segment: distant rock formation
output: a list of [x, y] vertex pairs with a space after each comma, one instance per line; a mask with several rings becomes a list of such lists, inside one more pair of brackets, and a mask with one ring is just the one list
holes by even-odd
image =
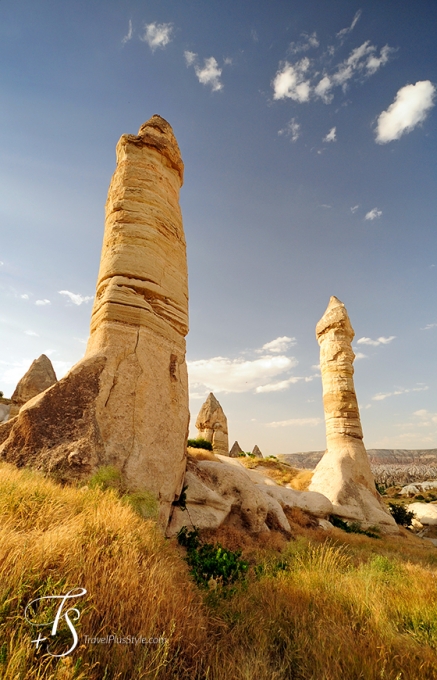
[[50, 359], [43, 353], [38, 359], [34, 360], [28, 370], [18, 383], [14, 392], [11, 398], [11, 404], [9, 416], [11, 418], [18, 414], [21, 407], [31, 399], [47, 389], [57, 382], [57, 378]]
[[220, 404], [212, 392], [211, 392], [202, 406], [198, 415], [196, 422], [196, 428], [198, 429], [199, 437], [204, 439], [212, 444], [214, 453], [229, 455], [228, 432], [227, 419]]
[[[20, 465], [29, 465], [55, 473], [61, 479], [75, 479], [89, 474], [102, 465], [113, 465], [121, 469], [126, 486], [133, 490], [150, 490], [160, 501], [160, 524], [166, 525], [172, 503], [181, 490], [186, 464], [186, 447], [189, 417], [187, 373], [185, 359], [185, 336], [188, 331], [188, 297], [186, 248], [179, 202], [179, 192], [183, 179], [183, 166], [178, 145], [170, 125], [156, 114], [140, 128], [138, 135], [122, 135], [117, 145], [117, 166], [108, 192], [104, 238], [89, 340], [85, 357], [59, 382], [24, 406], [0, 449], [0, 457]], [[2, 430], [7, 424], [0, 426], [0, 442], [4, 436]]]
[[349, 520], [362, 522], [364, 526], [378, 525], [380, 529], [388, 533], [394, 533], [398, 531], [395, 521], [385, 509], [375, 488], [374, 480], [364, 445], [357, 400], [353, 380], [353, 365], [354, 355], [351, 345], [354, 334], [344, 303], [332, 296], [326, 311], [316, 328], [316, 335], [319, 343], [327, 442], [327, 450], [315, 470], [308, 490], [322, 493], [329, 498], [333, 505], [333, 513]]
[[258, 458], [263, 458], [263, 454], [262, 453], [257, 445], [255, 445], [252, 451], [252, 455], [256, 456]]
[[235, 441], [229, 453], [229, 457], [236, 458], [238, 458], [241, 453], [243, 453], [243, 451], [240, 446], [238, 442], [239, 441]]

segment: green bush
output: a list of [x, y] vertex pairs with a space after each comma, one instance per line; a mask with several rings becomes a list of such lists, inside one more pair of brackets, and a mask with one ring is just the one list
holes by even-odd
[[233, 583], [238, 579], [242, 579], [248, 570], [248, 563], [241, 559], [241, 551], [231, 551], [224, 548], [219, 544], [201, 543], [197, 529], [189, 530], [183, 526], [177, 535], [178, 543], [187, 549], [186, 559], [197, 586], [209, 587], [212, 579], [215, 586], [219, 585], [224, 586]]
[[212, 451], [213, 450], [212, 443], [202, 438], [197, 438], [199, 439], [188, 439], [187, 444], [188, 447], [205, 449], [208, 450]]
[[120, 470], [114, 466], [102, 466], [92, 475], [88, 481], [88, 486], [92, 488], [101, 488], [102, 490], [113, 489], [118, 492], [122, 492], [122, 475]]
[[365, 535], [371, 538], [380, 538], [378, 533], [378, 529], [375, 527], [366, 530], [362, 529], [358, 522], [353, 522], [349, 523], [336, 516], [330, 516], [329, 521], [336, 527], [341, 529], [347, 533], [355, 533]]
[[136, 513], [145, 519], [152, 519], [157, 520], [159, 512], [159, 505], [157, 500], [149, 491], [136, 491], [138, 492], [127, 493], [122, 496], [122, 502], [131, 506]]
[[397, 524], [408, 527], [411, 523], [415, 516], [413, 512], [407, 510], [404, 506], [395, 504], [393, 503], [389, 503], [390, 512], [395, 520]]

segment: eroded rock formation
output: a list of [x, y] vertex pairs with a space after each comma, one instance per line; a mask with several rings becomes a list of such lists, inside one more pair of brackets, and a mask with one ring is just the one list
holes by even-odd
[[253, 455], [259, 458], [263, 458], [263, 455], [261, 451], [257, 445], [255, 445], [252, 451], [252, 455]]
[[117, 165], [108, 193], [104, 238], [89, 340], [85, 357], [60, 381], [42, 395], [33, 399], [24, 406], [0, 448], [0, 457], [21, 464], [29, 464], [54, 473], [64, 479], [83, 477], [102, 465], [113, 465], [121, 470], [126, 486], [134, 490], [148, 489], [160, 499], [160, 524], [167, 524], [172, 501], [181, 489], [186, 463], [186, 444], [189, 419], [187, 373], [185, 359], [185, 336], [188, 331], [188, 301], [186, 247], [179, 204], [179, 192], [183, 179], [183, 166], [178, 145], [170, 125], [159, 116], [154, 116], [139, 129], [138, 135], [122, 135], [117, 145]]
[[398, 532], [397, 527], [393, 519], [385, 509], [375, 488], [374, 480], [364, 445], [358, 406], [353, 380], [353, 361], [355, 357], [351, 345], [354, 333], [344, 304], [335, 297], [331, 297], [327, 310], [317, 325], [316, 334], [319, 343], [327, 442], [327, 450], [315, 469], [309, 489], [323, 493], [332, 502], [334, 514], [349, 520], [358, 521], [365, 526], [378, 525], [384, 532]]
[[212, 444], [214, 453], [228, 455], [229, 451], [227, 419], [220, 404], [212, 392], [210, 393], [201, 408], [196, 421], [196, 427], [199, 433], [199, 437], [204, 439]]
[[233, 458], [237, 458], [243, 451], [240, 446], [238, 442], [239, 441], [235, 441], [229, 453], [229, 456]]
[[57, 378], [51, 362], [46, 355], [42, 354], [38, 359], [34, 360], [28, 370], [18, 383], [12, 396], [9, 417], [13, 417], [18, 414], [21, 407], [31, 399], [47, 389], [57, 382]]

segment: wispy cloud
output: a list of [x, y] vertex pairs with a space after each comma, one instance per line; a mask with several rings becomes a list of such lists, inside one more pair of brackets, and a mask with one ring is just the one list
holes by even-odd
[[27, 300], [29, 299], [29, 295], [27, 294], [21, 294], [20, 297], [22, 299]]
[[430, 388], [427, 386], [421, 386], [423, 387], [410, 388], [406, 389], [404, 388], [400, 388], [388, 393], [379, 393], [372, 397], [372, 400], [379, 401], [385, 400], [385, 399], [390, 397], [408, 393], [415, 392], [425, 391]]
[[382, 216], [382, 211], [376, 207], [375, 207], [367, 213], [366, 214], [364, 219], [368, 221], [372, 221]]
[[422, 330], [428, 330], [432, 328], [436, 328], [437, 327], [437, 323], [430, 323], [432, 324], [428, 324], [423, 328], [420, 329]]
[[419, 124], [425, 120], [429, 112], [434, 105], [434, 101], [436, 90], [435, 86], [429, 80], [416, 82], [413, 86], [412, 84], [402, 87], [397, 93], [394, 101], [387, 110], [382, 112], [378, 118], [376, 130], [376, 142], [382, 144], [399, 139], [402, 135], [410, 132]]
[[336, 127], [333, 127], [323, 139], [323, 142], [328, 142], [326, 143], [335, 142], [336, 140]]
[[158, 48], [165, 48], [171, 41], [171, 36], [173, 29], [173, 25], [170, 23], [163, 23], [161, 24], [153, 22], [144, 26], [145, 32], [141, 39], [143, 41], [147, 43], [152, 51], [153, 52]]
[[264, 352], [271, 353], [281, 353], [286, 351], [292, 346], [296, 345], [296, 338], [293, 337], [291, 338], [287, 336], [282, 336], [264, 344], [261, 349], [255, 351], [258, 353]]
[[413, 414], [421, 420], [421, 424], [425, 426], [429, 426], [437, 424], [437, 412], [432, 413], [425, 409], [417, 410]]
[[295, 118], [292, 118], [287, 124], [284, 128], [278, 131], [278, 135], [283, 135], [290, 138], [291, 142], [296, 142], [298, 138], [299, 138], [301, 134], [300, 129], [301, 131], [301, 125], [297, 122]]
[[369, 345], [373, 346], [386, 345], [392, 342], [396, 337], [397, 336], [393, 336], [387, 337], [382, 336], [375, 340], [371, 340], [373, 339], [367, 337], [363, 337], [357, 340], [357, 344], [362, 344]]
[[361, 9], [356, 12], [350, 26], [342, 29], [335, 36], [341, 40], [345, 38], [348, 34], [352, 32], [362, 13]]
[[131, 40], [132, 39], [133, 31], [132, 22], [133, 21], [129, 20], [128, 31], [128, 33], [124, 36], [122, 40], [122, 44], [124, 44]]
[[267, 393], [272, 392], [283, 391], [287, 389], [290, 385], [295, 384], [302, 381], [307, 382], [312, 382], [316, 378], [321, 377], [317, 373], [316, 375], [308, 376], [304, 377], [294, 376], [284, 380], [278, 382], [265, 384], [267, 385], [258, 386], [255, 391], [257, 393]]
[[80, 294], [76, 294], [66, 290], [62, 290], [64, 291], [59, 291], [58, 290], [59, 294], [67, 296], [73, 304], [80, 306], [81, 304], [86, 303], [94, 299], [94, 296], [83, 296]]
[[296, 418], [287, 420], [279, 421], [275, 421], [267, 423], [267, 427], [271, 427], [275, 428], [279, 427], [298, 426], [317, 426], [323, 422], [322, 418], [315, 417], [311, 418]]
[[[379, 50], [368, 40], [351, 50], [347, 58], [333, 66], [331, 65], [332, 57], [336, 50], [332, 48], [330, 58], [324, 50], [310, 58], [306, 56], [294, 62], [287, 60], [280, 63], [276, 74], [271, 84], [273, 89], [273, 96], [275, 100], [291, 99], [300, 103], [320, 99], [327, 105], [333, 100], [335, 88], [341, 88], [345, 92], [351, 81], [362, 82], [374, 74], [389, 61], [393, 48], [386, 45]], [[319, 42], [314, 34], [308, 37], [306, 42], [292, 44], [289, 52], [295, 54], [313, 48], [319, 47]], [[353, 29], [350, 27], [340, 32], [344, 35]]]
[[[222, 70], [214, 57], [205, 58], [202, 67], [198, 62], [198, 56], [196, 53], [186, 50], [184, 54], [187, 67], [193, 66], [197, 77], [201, 84], [210, 86], [213, 91], [219, 91], [223, 89], [223, 84], [221, 80]], [[224, 59], [224, 65], [229, 65], [233, 61], [229, 59]]]
[[291, 42], [288, 51], [292, 54], [296, 54], [301, 52], [305, 52], [311, 49], [317, 48], [320, 44], [316, 32], [313, 32], [310, 36], [306, 33], [302, 33], [301, 36], [303, 40], [296, 42]]
[[26, 332], [25, 330], [25, 334], [29, 336], [32, 336], [39, 337], [39, 334], [31, 330], [27, 330]]
[[360, 352], [356, 352], [355, 355], [355, 360], [360, 360], [365, 358], [369, 358], [364, 353]]
[[241, 358], [232, 359], [218, 356], [213, 358], [187, 362], [191, 389], [196, 391], [201, 384], [215, 393], [226, 392], [240, 393], [250, 391], [269, 382], [273, 378], [295, 367], [298, 363], [295, 358], [281, 355], [266, 356], [253, 360], [245, 360]]
[[40, 300], [36, 300], [35, 305], [40, 306], [46, 306], [51, 304], [51, 301], [47, 299], [44, 299]]
[[353, 214], [359, 209], [360, 205], [358, 203], [357, 205], [350, 208], [350, 209]]

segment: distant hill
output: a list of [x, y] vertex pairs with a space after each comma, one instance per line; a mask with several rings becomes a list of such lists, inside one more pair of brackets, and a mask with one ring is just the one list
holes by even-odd
[[[400, 449], [368, 449], [367, 452], [375, 479], [379, 484], [392, 485], [402, 485], [415, 482], [437, 479], [437, 449], [404, 450]], [[314, 469], [325, 451], [311, 451], [292, 454], [282, 454], [277, 457], [296, 468]]]

